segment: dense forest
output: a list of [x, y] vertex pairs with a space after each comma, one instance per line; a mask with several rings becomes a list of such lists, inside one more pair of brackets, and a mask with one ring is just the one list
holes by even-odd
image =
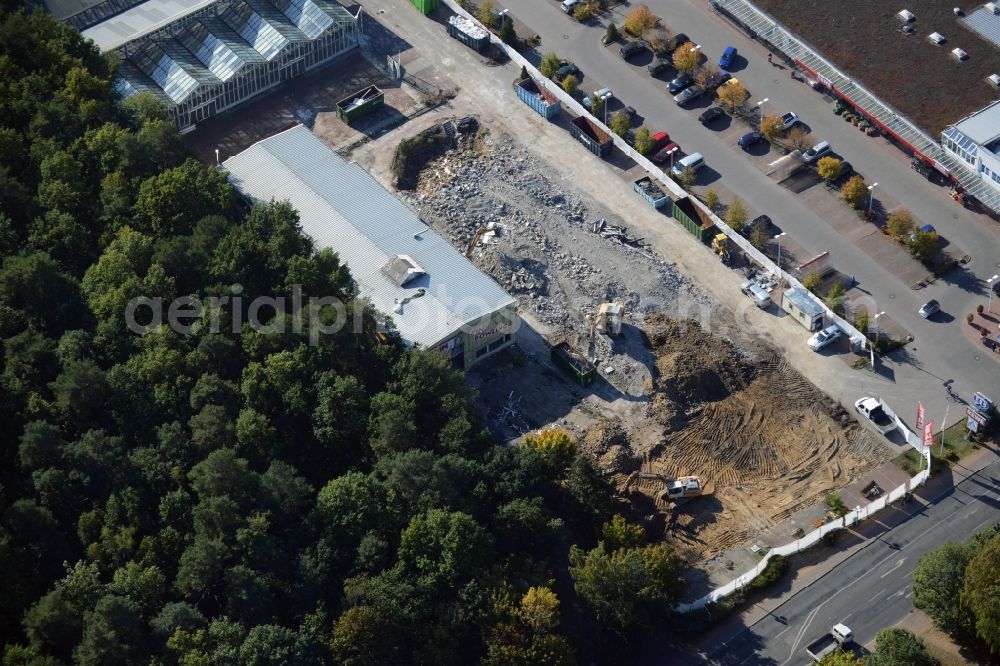
[[680, 561], [668, 547], [646, 545], [642, 531], [614, 515], [611, 488], [561, 431], [543, 432], [520, 447], [498, 446], [476, 411], [467, 384], [436, 354], [404, 349], [370, 308], [360, 302], [364, 325], [309, 341], [309, 332], [230, 332], [235, 300], [219, 310], [220, 331], [197, 326], [186, 336], [162, 326], [140, 335], [127, 328], [124, 313], [134, 297], [227, 296], [240, 284], [245, 304], [256, 295], [289, 296], [293, 288], [354, 303], [351, 273], [330, 251], [316, 251], [287, 202], [241, 207], [224, 174], [194, 160], [158, 101], [144, 94], [120, 101], [112, 87], [116, 62], [48, 15], [17, 10], [9, 0], [0, 11], [0, 486], [0, 635], [4, 664], [557, 664], [611, 661], [636, 633], [664, 619], [679, 592]]

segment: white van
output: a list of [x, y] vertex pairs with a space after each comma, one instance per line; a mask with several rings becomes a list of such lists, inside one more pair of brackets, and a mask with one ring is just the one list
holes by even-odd
[[562, 10], [568, 14], [572, 14], [573, 10], [579, 5], [580, 5], [582, 0], [564, 0], [562, 3]]
[[704, 165], [704, 157], [699, 153], [693, 153], [677, 161], [673, 168], [673, 173], [678, 176], [683, 172], [685, 168], [690, 167], [696, 172]]
[[584, 97], [583, 104], [587, 109], [591, 108], [594, 99], [600, 99], [606, 97], [610, 100], [613, 96], [613, 90], [609, 87], [604, 87], [591, 94]]

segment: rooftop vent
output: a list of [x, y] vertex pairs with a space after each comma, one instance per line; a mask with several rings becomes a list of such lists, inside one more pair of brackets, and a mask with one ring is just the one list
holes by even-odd
[[937, 32], [933, 32], [928, 36], [929, 40], [938, 45], [943, 44], [947, 39], [941, 34]]
[[383, 273], [401, 287], [416, 278], [426, 274], [426, 272], [410, 257], [406, 255], [398, 255], [382, 268]]
[[902, 32], [909, 35], [916, 33], [913, 27], [909, 25], [905, 25], [901, 28], [901, 32]]
[[968, 54], [963, 50], [959, 48], [954, 48], [951, 52], [959, 61], [963, 61], [968, 59]]
[[1000, 89], [1000, 74], [992, 74], [987, 77], [987, 81], [994, 86]]
[[915, 15], [907, 9], [903, 9], [896, 15], [905, 22], [912, 22], [916, 20]]
[[1000, 15], [1000, 6], [992, 2], [984, 4], [985, 9], [992, 14], [996, 15]]

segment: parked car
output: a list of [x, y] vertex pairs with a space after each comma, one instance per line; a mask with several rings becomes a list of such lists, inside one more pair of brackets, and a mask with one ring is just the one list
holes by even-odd
[[[926, 224], [921, 226], [918, 230], [927, 233], [936, 233], [936, 230], [934, 226], [930, 224]], [[916, 240], [916, 230], [910, 234], [909, 238], [911, 241]]]
[[630, 106], [625, 106], [625, 107], [618, 112], [618, 113], [626, 115], [630, 121], [635, 118], [637, 112], [635, 108]]
[[686, 168], [691, 167], [696, 173], [704, 166], [705, 162], [704, 158], [701, 154], [696, 152], [686, 156], [680, 160], [676, 161], [672, 170], [672, 173], [676, 176], [680, 176]]
[[803, 160], [807, 163], [811, 163], [826, 155], [831, 152], [831, 147], [828, 141], [821, 141], [810, 148], [802, 154]]
[[834, 324], [814, 334], [807, 342], [808, 347], [816, 352], [820, 351], [841, 337], [842, 333], [840, 329]]
[[938, 301], [934, 299], [932, 299], [922, 305], [919, 311], [920, 316], [927, 319], [940, 311], [940, 305]]
[[745, 134], [738, 139], [738, 144], [743, 150], [748, 151], [756, 144], [765, 141], [764, 135], [757, 131], [753, 131]]
[[669, 82], [667, 87], [670, 94], [675, 95], [687, 88], [695, 83], [693, 78], [689, 75], [685, 74], [681, 74]]
[[743, 226], [741, 233], [742, 235], [747, 236], [753, 231], [758, 228], [765, 230], [769, 228], [771, 223], [771, 220], [768, 215], [764, 214], [758, 216]]
[[684, 106], [701, 96], [705, 91], [704, 87], [696, 84], [685, 89], [674, 97], [675, 102], [680, 106]]
[[671, 142], [668, 132], [661, 131], [654, 134], [651, 138], [651, 144], [648, 153], [654, 153], [660, 150]]
[[793, 112], [788, 112], [781, 115], [782, 127], [783, 130], [787, 130], [796, 124], [799, 120], [798, 116]]
[[654, 163], [660, 164], [668, 161], [672, 155], [676, 155], [679, 150], [678, 143], [670, 142], [655, 153], [651, 159]]
[[563, 11], [568, 14], [572, 14], [576, 7], [582, 4], [582, 0], [564, 0], [561, 5]]
[[727, 46], [724, 51], [719, 60], [719, 67], [727, 71], [731, 66], [734, 59], [737, 53], [736, 47], [732, 46]]
[[604, 87], [584, 97], [583, 101], [583, 105], [589, 109], [592, 107], [594, 99], [598, 99], [606, 97], [606, 101], [612, 99], [613, 93], [610, 87]]
[[672, 64], [668, 59], [656, 58], [646, 67], [650, 75], [655, 76], [673, 66]]
[[686, 34], [682, 33], [678, 33], [667, 40], [665, 47], [661, 50], [656, 52], [656, 56], [663, 57], [668, 56], [681, 45], [689, 41], [690, 41]]
[[555, 73], [553, 77], [555, 81], [559, 82], [569, 75], [577, 75], [579, 72], [579, 68], [574, 64], [570, 63], [560, 67]]
[[705, 83], [706, 90], [712, 92], [718, 89], [724, 85], [736, 80], [732, 76], [729, 72], [724, 71], [720, 71], [714, 73], [708, 77]]
[[698, 119], [701, 124], [706, 126], [718, 119], [726, 115], [724, 110], [721, 107], [715, 106], [706, 110], [699, 115]]
[[628, 60], [637, 55], [646, 49], [646, 46], [642, 43], [638, 41], [629, 41], [621, 46], [619, 52], [623, 59]]
[[838, 181], [848, 179], [854, 172], [853, 166], [849, 162], [845, 161], [841, 161], [840, 168], [840, 172], [837, 179]]

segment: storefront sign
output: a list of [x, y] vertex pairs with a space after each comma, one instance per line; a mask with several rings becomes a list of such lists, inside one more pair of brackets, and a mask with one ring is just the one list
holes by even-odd
[[510, 324], [506, 323], [504, 324], [500, 324], [491, 329], [479, 328], [472, 331], [471, 336], [473, 340], [477, 341], [494, 336], [499, 334], [508, 332], [512, 328]]

